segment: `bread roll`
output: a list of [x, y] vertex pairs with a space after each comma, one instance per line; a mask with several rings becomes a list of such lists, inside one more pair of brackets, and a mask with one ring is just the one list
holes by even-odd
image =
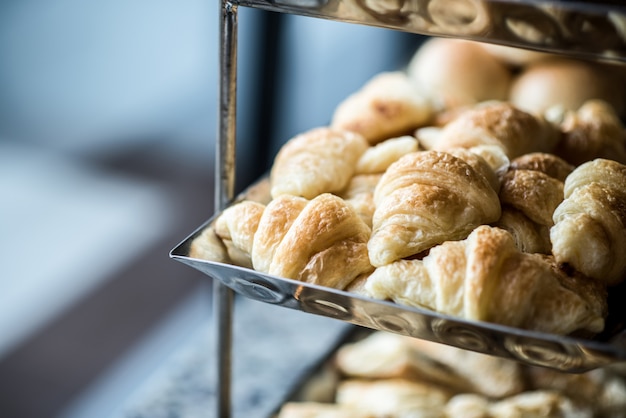
[[490, 54], [476, 42], [455, 39], [439, 38], [431, 38], [420, 47], [410, 62], [407, 71], [410, 78], [436, 102], [441, 103], [446, 108], [470, 105], [487, 100], [506, 100], [511, 79], [511, 74], [508, 68], [501, 62]]
[[623, 114], [624, 108], [624, 86], [623, 82], [610, 67], [572, 59], [556, 57], [548, 60], [542, 60], [527, 66], [514, 80], [511, 86], [509, 100], [517, 107], [530, 113], [542, 114], [552, 107], [558, 106], [566, 110], [575, 110], [579, 108], [587, 101], [593, 99], [601, 99], [607, 101], [616, 109], [618, 114]]

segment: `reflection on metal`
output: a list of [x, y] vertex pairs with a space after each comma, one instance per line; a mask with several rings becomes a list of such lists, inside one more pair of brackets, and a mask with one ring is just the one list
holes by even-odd
[[406, 32], [468, 39], [591, 58], [621, 61], [626, 61], [626, 5], [618, 1], [592, 1], [526, 0], [300, 0], [240, 0], [240, 5], [281, 12], [389, 28]]
[[[220, 15], [220, 109], [218, 133], [219, 138], [216, 147], [216, 161], [215, 200], [216, 212], [225, 208], [232, 199], [234, 194], [235, 174], [236, 109], [237, 43], [237, 7], [230, 2], [223, 0], [221, 4]], [[227, 418], [231, 416], [232, 337], [232, 330], [234, 297], [232, 290], [222, 284], [218, 279], [213, 282], [213, 299], [216, 349], [216, 383], [217, 393], [216, 406], [217, 410], [215, 416], [219, 418]]]

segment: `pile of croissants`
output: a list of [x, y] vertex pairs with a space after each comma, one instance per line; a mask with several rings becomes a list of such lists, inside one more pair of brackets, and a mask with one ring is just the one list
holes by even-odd
[[596, 335], [604, 330], [608, 311], [608, 296], [626, 277], [626, 131], [621, 121], [624, 109], [623, 67], [568, 60], [537, 53], [503, 49], [465, 41], [433, 38], [420, 47], [405, 70], [378, 74], [336, 106], [328, 126], [316, 127], [287, 141], [276, 155], [270, 174], [268, 199], [241, 201], [227, 208], [192, 244], [190, 257], [209, 258], [218, 246], [230, 262], [276, 276], [317, 284], [467, 319], [559, 334]]
[[374, 332], [356, 340], [343, 343], [311, 379], [280, 408], [276, 418], [310, 418], [314, 417], [351, 418], [405, 418], [412, 417], [435, 418], [510, 418], [514, 417], [553, 418], [626, 418], [626, 369], [617, 365], [580, 374], [564, 373], [545, 368], [522, 365], [515, 361], [486, 355], [426, 341], [384, 332]]

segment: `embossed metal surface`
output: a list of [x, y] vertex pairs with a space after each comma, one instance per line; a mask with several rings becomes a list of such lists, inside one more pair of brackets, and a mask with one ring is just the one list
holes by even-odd
[[607, 0], [602, 1], [530, 0], [523, 1], [517, 0], [242, 0], [233, 2], [240, 5], [274, 11], [382, 27], [420, 34], [461, 38], [592, 58], [601, 58], [626, 62], [626, 6], [623, 1]]
[[[351, 293], [260, 273], [250, 269], [227, 264], [221, 260], [203, 260], [188, 257], [191, 242], [219, 215], [215, 215], [170, 252], [170, 257], [192, 267], [219, 281], [241, 295], [259, 301], [351, 323], [376, 330], [381, 330], [442, 343], [465, 349], [518, 360], [526, 364], [543, 366], [569, 372], [582, 372], [612, 363], [626, 361], [626, 331], [622, 330], [603, 340], [582, 339], [535, 332], [483, 322], [473, 322], [439, 314], [432, 311], [399, 305], [392, 302], [372, 299]], [[239, 196], [238, 200], [249, 197], [260, 201], [267, 190], [267, 180], [263, 179]]]

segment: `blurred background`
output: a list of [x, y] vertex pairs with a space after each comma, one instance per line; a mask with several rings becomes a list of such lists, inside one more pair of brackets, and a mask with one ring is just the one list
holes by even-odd
[[[168, 252], [213, 213], [213, 174], [218, 92], [218, 2], [199, 0], [143, 0], [95, 2], [72, 0], [21, 0], [0, 3], [0, 289], [0, 417], [113, 417], [129, 396], [175, 351], [180, 349], [198, 329], [206, 326], [211, 312], [210, 279], [168, 258]], [[240, 8], [238, 99], [237, 186], [239, 190], [267, 171], [279, 146], [295, 134], [327, 123], [336, 104], [378, 72], [405, 66], [421, 39], [414, 35]]]

